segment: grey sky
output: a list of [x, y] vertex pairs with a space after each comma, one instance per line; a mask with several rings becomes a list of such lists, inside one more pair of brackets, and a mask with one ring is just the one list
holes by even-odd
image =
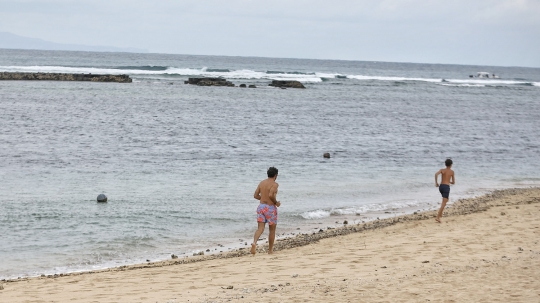
[[254, 56], [386, 61], [529, 66], [540, 67], [540, 0], [388, 0], [384, 1], [350, 0], [323, 1], [315, 0], [201, 0], [197, 1], [89, 0], [0, 0], [0, 31], [62, 43], [142, 48], [154, 52], [186, 54]]

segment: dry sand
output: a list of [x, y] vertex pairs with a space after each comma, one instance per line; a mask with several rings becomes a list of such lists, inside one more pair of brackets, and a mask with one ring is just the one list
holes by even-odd
[[260, 253], [253, 257], [246, 254], [245, 250], [226, 255], [208, 256], [118, 268], [96, 272], [54, 277], [43, 277], [4, 282], [0, 295], [0, 302], [257, 302], [540, 302], [540, 188], [500, 190], [485, 196], [459, 201], [447, 208], [442, 225], [434, 222], [434, 211], [382, 220], [363, 225], [355, 225], [280, 241], [275, 255]]

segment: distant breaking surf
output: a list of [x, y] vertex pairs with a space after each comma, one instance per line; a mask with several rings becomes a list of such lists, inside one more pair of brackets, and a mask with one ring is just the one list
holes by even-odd
[[312, 72], [292, 71], [279, 71], [273, 70], [261, 71], [257, 71], [246, 69], [234, 70], [226, 68], [210, 68], [206, 67], [198, 68], [182, 68], [166, 66], [156, 66], [147, 65], [143, 66], [90, 67], [52, 66], [0, 66], [0, 71], [11, 72], [57, 73], [110, 74], [116, 75], [121, 74], [127, 74], [139, 78], [145, 78], [145, 76], [153, 79], [161, 77], [168, 80], [172, 77], [187, 77], [191, 76], [216, 77], [222, 77], [228, 79], [277, 80], [296, 80], [302, 82], [316, 83], [330, 80], [341, 81], [351, 80], [362, 81], [387, 81], [403, 83], [421, 82], [438, 84], [446, 86], [463, 87], [478, 87], [508, 85], [524, 85], [540, 87], [540, 82], [533, 82], [520, 80], [504, 79], [476, 79], [472, 78], [462, 79], [429, 78], [413, 77], [380, 76], [374, 75], [349, 75], [338, 73]]

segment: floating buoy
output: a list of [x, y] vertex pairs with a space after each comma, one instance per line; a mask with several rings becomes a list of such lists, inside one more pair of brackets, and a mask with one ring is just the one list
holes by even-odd
[[97, 197], [97, 202], [98, 202], [102, 203], [107, 202], [107, 196], [103, 194], [99, 194]]

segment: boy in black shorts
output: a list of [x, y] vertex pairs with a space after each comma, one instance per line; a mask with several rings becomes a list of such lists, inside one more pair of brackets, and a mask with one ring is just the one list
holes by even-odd
[[[435, 175], [435, 181], [436, 187], [439, 187], [439, 190], [442, 196], [442, 203], [437, 215], [436, 220], [439, 223], [441, 223], [441, 219], [445, 206], [449, 199], [450, 188], [450, 184], [455, 184], [455, 180], [454, 171], [451, 169], [453, 162], [450, 158], [445, 161], [446, 168], [439, 170]], [[441, 183], [439, 186], [438, 179], [438, 175], [442, 175], [441, 179]]]

